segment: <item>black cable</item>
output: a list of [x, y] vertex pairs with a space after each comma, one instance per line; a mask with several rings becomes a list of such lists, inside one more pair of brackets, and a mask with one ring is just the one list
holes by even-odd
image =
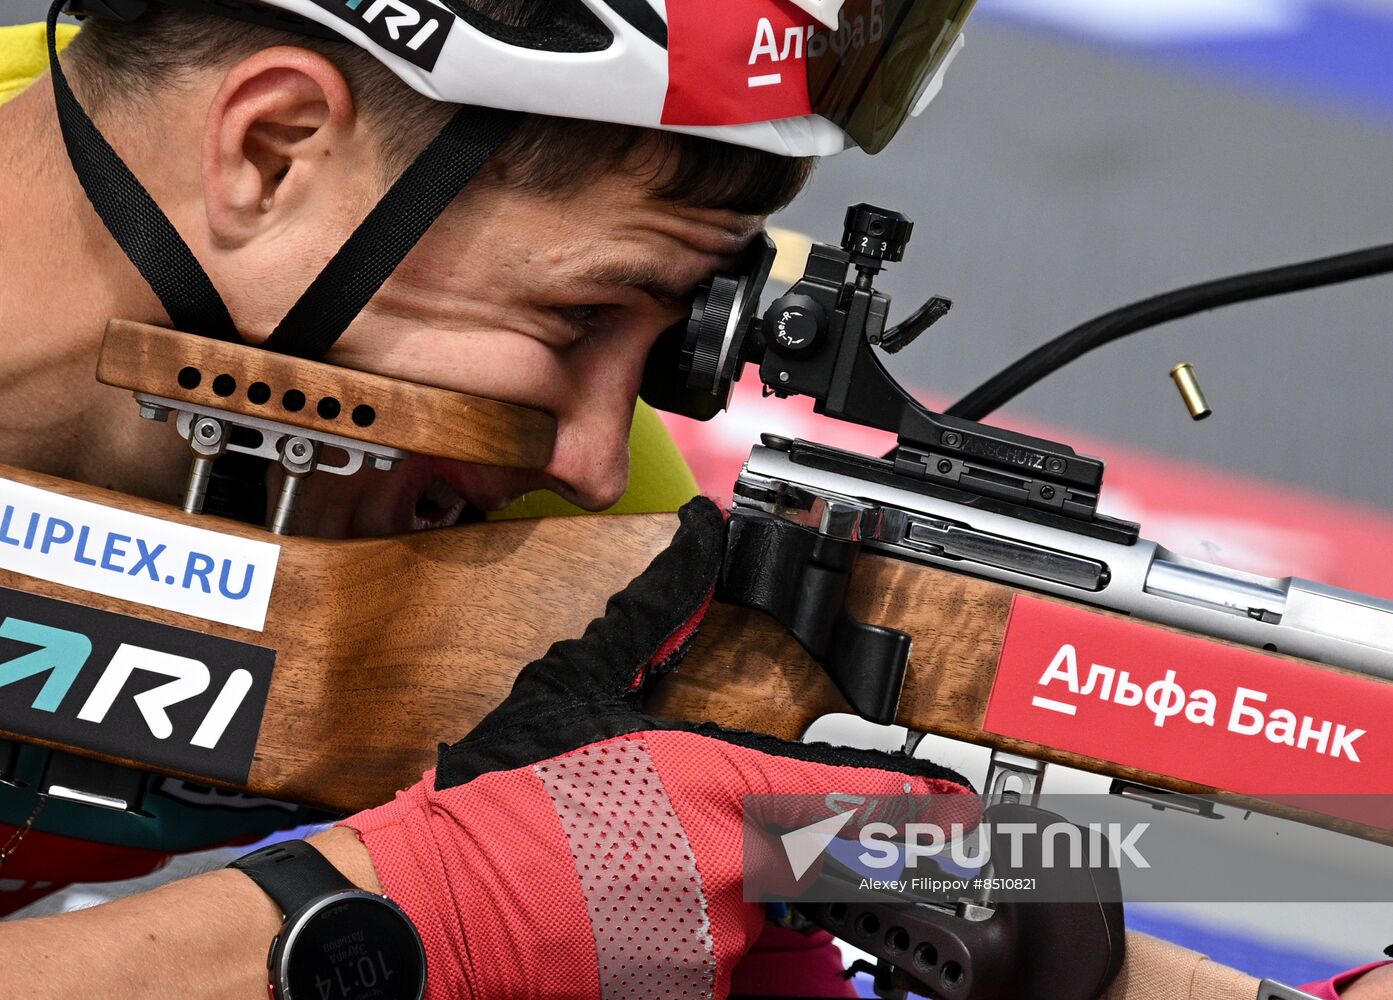
[[1384, 274], [1393, 271], [1393, 243], [1368, 249], [1209, 281], [1164, 293], [1118, 309], [1084, 323], [1040, 347], [994, 375], [947, 410], [945, 414], [977, 422], [1036, 383], [1090, 351], [1125, 336], [1162, 324], [1220, 307]]

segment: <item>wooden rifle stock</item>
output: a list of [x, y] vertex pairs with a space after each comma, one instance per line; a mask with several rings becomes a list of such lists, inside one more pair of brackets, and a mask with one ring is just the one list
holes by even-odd
[[[565, 518], [466, 526], [389, 538], [351, 541], [279, 538], [282, 549], [264, 632], [215, 623], [0, 570], [0, 586], [275, 649], [276, 664], [246, 792], [348, 812], [383, 801], [433, 765], [437, 744], [460, 738], [507, 695], [518, 670], [558, 640], [574, 637], [666, 546], [677, 525], [675, 514]], [[982, 728], [1014, 592], [1010, 586], [889, 558], [864, 555], [853, 580], [847, 610], [864, 621], [893, 626], [913, 636], [913, 654], [896, 721], [907, 727], [1179, 792], [1211, 795], [1389, 843], [1389, 833], [1098, 759], [993, 735]], [[717, 603], [678, 673], [663, 680], [646, 705], [654, 715], [754, 730], [794, 740], [821, 715], [849, 710], [834, 685], [787, 631], [762, 613]], [[175, 508], [2, 466], [0, 477], [68, 496], [249, 539], [271, 537], [256, 527], [183, 513]], [[154, 771], [148, 764], [1, 730], [0, 735]], [[1298, 660], [1318, 678], [1342, 668]], [[206, 775], [180, 773], [179, 777], [217, 784]]]

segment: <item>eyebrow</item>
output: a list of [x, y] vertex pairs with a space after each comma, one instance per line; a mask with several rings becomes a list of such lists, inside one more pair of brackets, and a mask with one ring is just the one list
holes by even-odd
[[682, 304], [694, 294], [698, 282], [686, 281], [657, 262], [649, 261], [605, 263], [580, 275], [580, 280], [598, 286], [630, 288], [642, 292], [659, 304], [665, 306], [676, 306]]

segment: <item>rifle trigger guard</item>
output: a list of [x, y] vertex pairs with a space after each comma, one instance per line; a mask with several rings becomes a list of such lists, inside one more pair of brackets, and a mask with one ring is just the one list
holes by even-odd
[[846, 523], [848, 530], [831, 533], [760, 512], [736, 508], [731, 513], [726, 554], [716, 595], [723, 601], [766, 612], [787, 628], [825, 671], [854, 711], [864, 719], [882, 725], [894, 724], [911, 648], [911, 637], [899, 630], [863, 623], [845, 611], [846, 594], [861, 543], [854, 518]]

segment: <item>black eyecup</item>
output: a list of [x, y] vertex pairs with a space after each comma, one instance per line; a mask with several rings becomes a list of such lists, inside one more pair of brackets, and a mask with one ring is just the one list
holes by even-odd
[[728, 360], [723, 370], [711, 372], [717, 385], [694, 387], [690, 383], [693, 352], [688, 348], [689, 326], [694, 320], [699, 322], [711, 302], [698, 293], [692, 316], [671, 327], [659, 336], [649, 354], [639, 393], [641, 399], [654, 408], [701, 421], [709, 420], [727, 407], [733, 386], [749, 358], [745, 342], [757, 314], [760, 298], [769, 278], [777, 251], [768, 233], [761, 233], [746, 250], [739, 264], [732, 270], [716, 277], [737, 281], [742, 277], [746, 279], [743, 293], [738, 301], [728, 302], [724, 316], [713, 318], [714, 327], [723, 331], [732, 311], [737, 312], [736, 333], [728, 348]]

